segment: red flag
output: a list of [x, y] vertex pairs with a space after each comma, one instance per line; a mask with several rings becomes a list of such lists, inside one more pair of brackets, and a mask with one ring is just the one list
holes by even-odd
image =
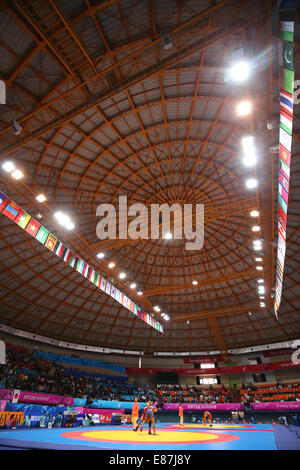
[[16, 205], [13, 201], [9, 201], [2, 213], [11, 220], [13, 220], [14, 221], [21, 209], [20, 207]]
[[281, 143], [280, 145], [280, 157], [289, 168], [290, 168], [291, 154]]
[[40, 224], [36, 221], [33, 219], [31, 219], [25, 230], [27, 232], [31, 235], [35, 237], [40, 227]]

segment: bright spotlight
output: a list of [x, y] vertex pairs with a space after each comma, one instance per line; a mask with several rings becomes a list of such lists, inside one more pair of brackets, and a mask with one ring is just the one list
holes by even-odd
[[261, 227], [260, 229], [260, 226], [253, 226], [252, 229], [253, 232], [257, 232], [260, 231]]
[[242, 145], [244, 152], [244, 157], [243, 161], [244, 165], [248, 167], [253, 166], [256, 164], [257, 159], [256, 150], [254, 144], [254, 140], [252, 136], [247, 136], [242, 139]]
[[164, 239], [168, 240], [172, 239], [172, 234], [169, 232], [168, 232], [164, 234], [163, 237]]
[[193, 285], [197, 285], [199, 283], [195, 280], [193, 281], [192, 282]]
[[110, 269], [114, 268], [115, 267], [115, 263], [111, 262], [110, 262], [108, 266]]
[[105, 256], [103, 252], [101, 252], [96, 255], [97, 257], [97, 258], [101, 259], [105, 257], [103, 256]]
[[253, 178], [249, 179], [248, 179], [245, 184], [246, 184], [247, 189], [252, 189], [257, 187], [257, 180]]
[[43, 194], [39, 194], [36, 198], [38, 201], [39, 202], [41, 203], [45, 201], [46, 200], [46, 196]]
[[253, 217], [258, 217], [259, 216], [259, 212], [257, 210], [253, 210], [250, 212], [250, 216]]
[[134, 283], [130, 284], [130, 288], [133, 289], [137, 288], [136, 287], [136, 285], [137, 284]]
[[69, 216], [60, 211], [58, 211], [54, 213], [54, 216], [57, 220], [59, 224], [64, 226], [67, 230], [71, 230], [75, 228], [75, 226], [71, 220]]
[[124, 279], [126, 276], [127, 275], [123, 272], [122, 271], [119, 275], [120, 280], [121, 279]]
[[21, 170], [17, 169], [13, 171], [12, 174], [13, 178], [15, 178], [17, 180], [21, 179], [24, 176]]
[[239, 103], [236, 108], [237, 114], [241, 117], [246, 116], [250, 114], [252, 110], [252, 103], [248, 101], [244, 101], [244, 102]]
[[142, 291], [138, 291], [137, 294], [138, 295], [140, 296], [144, 294], [143, 293]]
[[3, 163], [2, 168], [8, 173], [10, 173], [15, 170], [15, 166], [13, 162], [9, 161], [7, 161]]
[[249, 76], [250, 69], [249, 64], [245, 61], [241, 61], [233, 65], [230, 71], [230, 76], [233, 81], [238, 82], [245, 81]]

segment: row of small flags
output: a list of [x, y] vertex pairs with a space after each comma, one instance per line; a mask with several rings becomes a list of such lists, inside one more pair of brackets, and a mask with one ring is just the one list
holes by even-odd
[[9, 198], [4, 193], [0, 192], [0, 212], [5, 216], [12, 221], [42, 244], [67, 264], [91, 282], [97, 287], [110, 296], [139, 318], [158, 331], [164, 333], [163, 326], [153, 317], [139, 308], [135, 303], [92, 268], [54, 235]]
[[[294, 94], [294, 21], [288, 21], [285, 13], [284, 21], [280, 21], [280, 45], [279, 49], [280, 67], [280, 117], [279, 140], [280, 151], [279, 156], [279, 173], [278, 196], [278, 238], [277, 257], [276, 282], [274, 308], [276, 317], [278, 318], [278, 310], [281, 302], [286, 245], [286, 237], [287, 217], [289, 193], [290, 172], [292, 141]], [[293, 14], [287, 18], [293, 20]]]

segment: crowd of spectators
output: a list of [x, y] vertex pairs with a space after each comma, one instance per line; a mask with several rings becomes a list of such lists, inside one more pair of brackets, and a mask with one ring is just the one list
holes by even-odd
[[292, 383], [286, 384], [281, 381], [276, 382], [278, 383], [272, 385], [256, 386], [252, 384], [243, 385], [241, 389], [241, 401], [246, 404], [264, 402], [270, 402], [274, 401], [279, 402], [296, 401], [300, 401], [300, 384], [298, 383], [290, 384]]
[[173, 385], [162, 385], [158, 387], [158, 393], [159, 401], [173, 403], [171, 402], [192, 403], [228, 403], [232, 402], [232, 391], [223, 386], [215, 389], [211, 386], [207, 389], [200, 386], [186, 385], [187, 386]]
[[95, 400], [122, 400], [127, 401], [129, 397], [133, 399], [137, 397], [139, 401], [144, 401], [156, 398], [156, 392], [142, 389], [137, 386], [129, 386], [118, 381], [110, 380], [90, 375], [77, 376], [78, 372], [74, 369], [74, 374], [70, 368], [66, 369], [60, 364], [35, 357], [32, 352], [27, 351], [23, 348], [11, 346], [7, 348], [7, 359], [6, 364], [0, 366], [0, 388], [5, 389], [17, 389], [24, 391], [45, 393], [87, 399], [87, 405]]
[[[86, 406], [90, 405], [94, 400], [105, 400], [130, 401], [137, 397], [139, 401], [144, 402], [150, 400], [157, 401], [161, 404], [166, 403], [229, 403], [236, 400], [233, 396], [233, 391], [223, 386], [205, 388], [201, 386], [189, 385], [184, 386], [178, 385], [158, 385], [156, 390], [152, 390], [106, 378], [100, 378], [96, 375], [81, 373], [77, 369], [66, 368], [58, 363], [36, 357], [33, 352], [17, 346], [9, 345], [7, 349], [7, 359], [6, 364], [0, 366], [0, 389], [18, 389], [22, 391], [37, 392], [86, 399]], [[273, 385], [256, 386], [252, 384], [242, 384], [240, 392], [242, 401], [246, 404], [268, 401], [300, 401], [300, 383], [286, 385], [279, 382]]]

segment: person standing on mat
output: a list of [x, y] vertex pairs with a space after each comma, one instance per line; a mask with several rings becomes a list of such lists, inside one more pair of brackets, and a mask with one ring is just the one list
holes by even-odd
[[180, 425], [180, 426], [184, 426], [183, 421], [183, 408], [181, 402], [179, 408]]
[[135, 397], [132, 407], [132, 420], [133, 428], [135, 429], [137, 424], [137, 420], [139, 415], [139, 405], [137, 397]]
[[146, 412], [149, 406], [150, 406], [150, 402], [147, 402], [142, 414], [140, 420], [138, 424], [138, 425], [132, 430], [136, 432], [141, 425], [141, 432], [143, 428], [143, 427], [147, 420], [146, 416]]
[[[151, 423], [153, 426], [153, 435], [156, 435], [155, 423], [154, 412], [157, 412], [157, 408], [154, 407], [154, 403], [152, 402], [149, 403], [150, 406], [147, 408], [146, 413], [146, 420], [148, 421], [149, 425], [149, 429], [148, 434], [151, 435]], [[142, 432], [142, 427], [141, 430]]]
[[204, 413], [204, 420], [203, 424], [206, 425], [207, 420], [208, 420], [211, 427], [213, 426], [212, 421], [212, 414], [210, 412], [206, 411]]

